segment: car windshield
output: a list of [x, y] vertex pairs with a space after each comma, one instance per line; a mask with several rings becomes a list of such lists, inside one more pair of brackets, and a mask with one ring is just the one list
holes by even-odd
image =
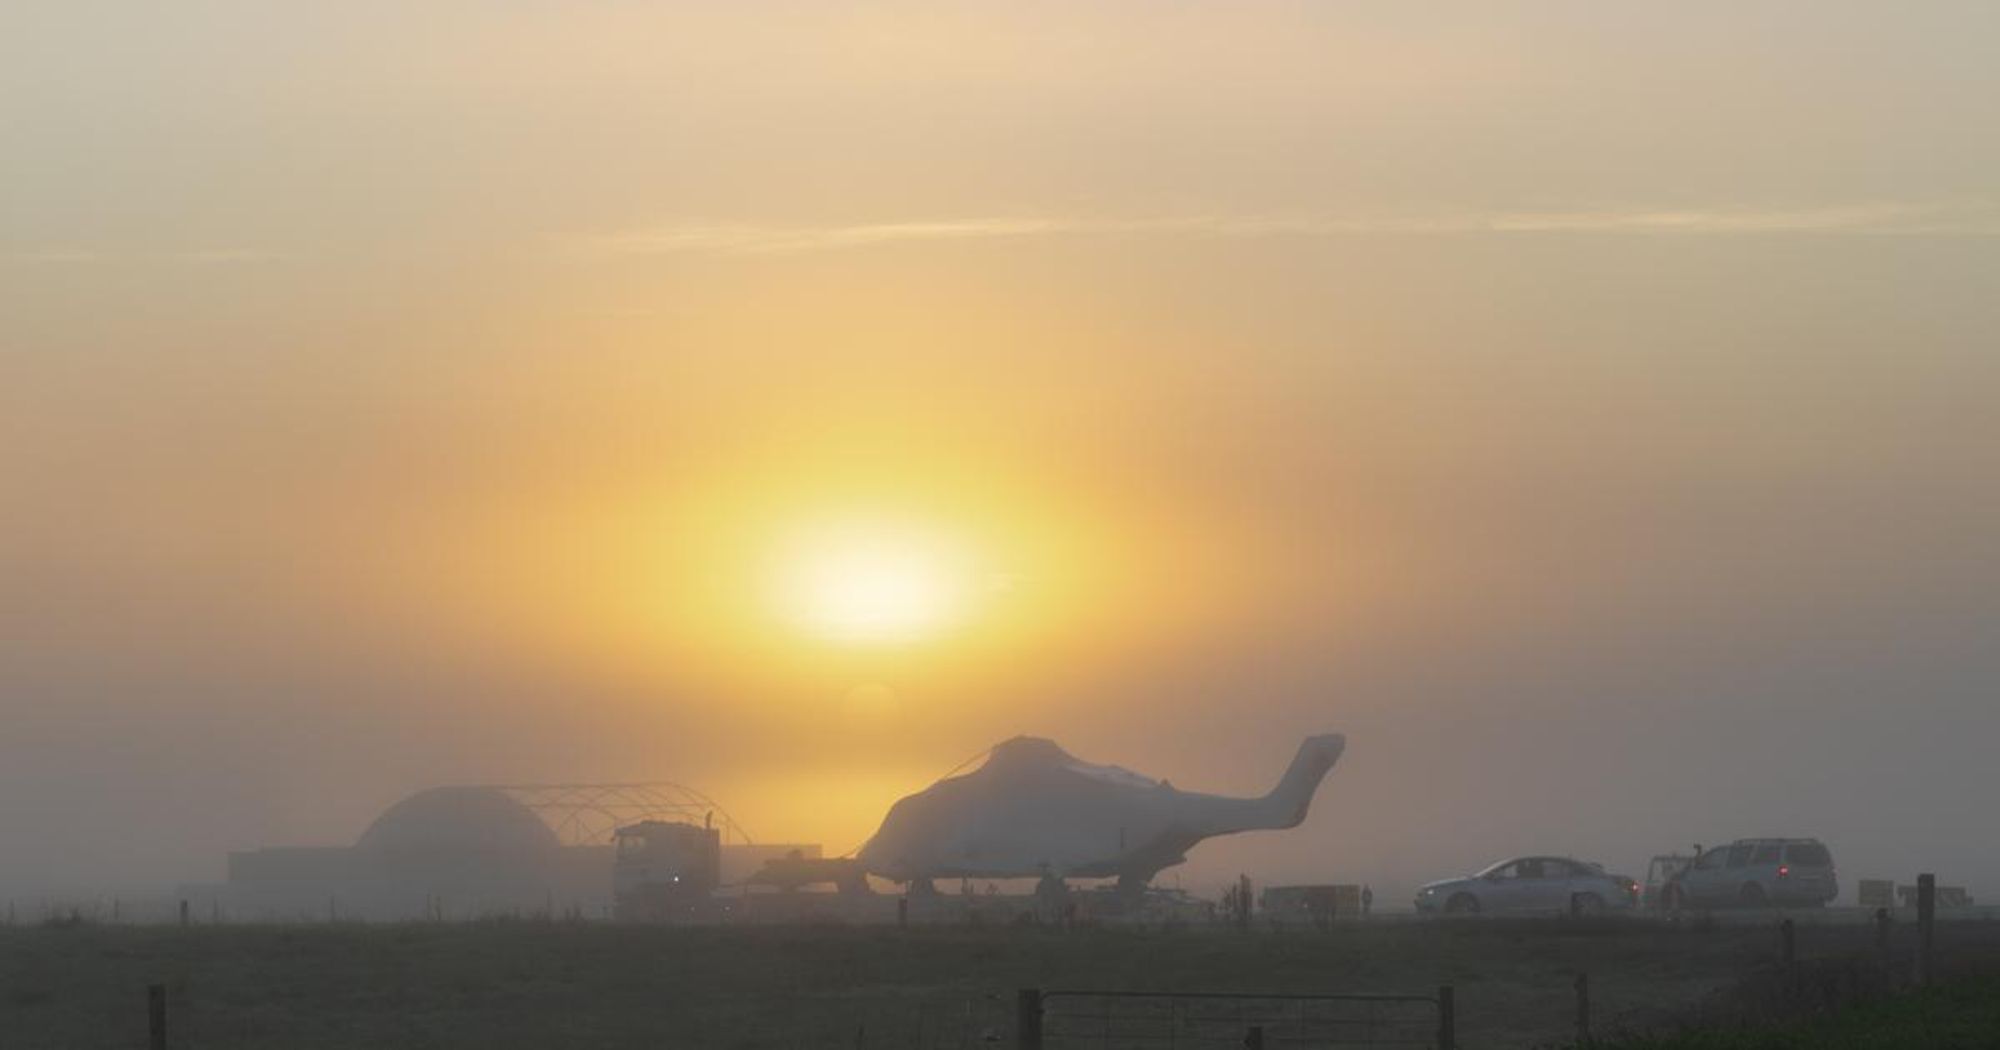
[[1510, 870], [1519, 862], [1521, 858], [1510, 858], [1493, 864], [1475, 873], [1475, 877], [1488, 877], [1504, 875], [1510, 876], [1514, 873]]
[[1786, 849], [1786, 859], [1790, 864], [1802, 866], [1831, 866], [1830, 854], [1826, 847], [1817, 843], [1805, 843], [1803, 844], [1791, 844]]

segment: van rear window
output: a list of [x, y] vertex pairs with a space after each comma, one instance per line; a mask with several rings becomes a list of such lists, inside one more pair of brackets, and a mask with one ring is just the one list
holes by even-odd
[[1780, 847], [1776, 845], [1758, 846], [1751, 859], [1751, 863], [1757, 864], [1778, 863], [1780, 856]]
[[1826, 847], [1820, 844], [1791, 844], [1786, 849], [1786, 858], [1789, 864], [1804, 866], [1832, 866], [1830, 854]]

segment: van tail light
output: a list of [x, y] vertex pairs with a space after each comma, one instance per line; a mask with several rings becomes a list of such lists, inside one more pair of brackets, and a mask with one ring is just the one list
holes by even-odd
[[1789, 866], [1781, 865], [1777, 870], [1777, 875], [1782, 878], [1789, 876], [1790, 872]]

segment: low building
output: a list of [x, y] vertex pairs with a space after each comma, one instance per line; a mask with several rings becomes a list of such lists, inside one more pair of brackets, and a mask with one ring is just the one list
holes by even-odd
[[[193, 916], [238, 921], [277, 921], [471, 919], [512, 916], [605, 918], [613, 914], [615, 853], [611, 835], [622, 822], [653, 819], [694, 820], [706, 827], [719, 811], [706, 798], [680, 788], [675, 795], [659, 790], [672, 785], [444, 786], [419, 792], [384, 810], [349, 847], [273, 847], [230, 853], [225, 883], [182, 888]], [[770, 858], [794, 851], [817, 856], [817, 845], [750, 845], [724, 815], [721, 880], [740, 883]]]

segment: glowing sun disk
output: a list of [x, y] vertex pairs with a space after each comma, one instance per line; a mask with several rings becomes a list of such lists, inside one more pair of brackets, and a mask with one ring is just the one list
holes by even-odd
[[949, 627], [962, 614], [969, 594], [961, 556], [947, 543], [923, 534], [877, 526], [831, 529], [803, 537], [784, 558], [779, 595], [790, 618], [814, 635], [843, 642], [900, 642], [931, 636]]

